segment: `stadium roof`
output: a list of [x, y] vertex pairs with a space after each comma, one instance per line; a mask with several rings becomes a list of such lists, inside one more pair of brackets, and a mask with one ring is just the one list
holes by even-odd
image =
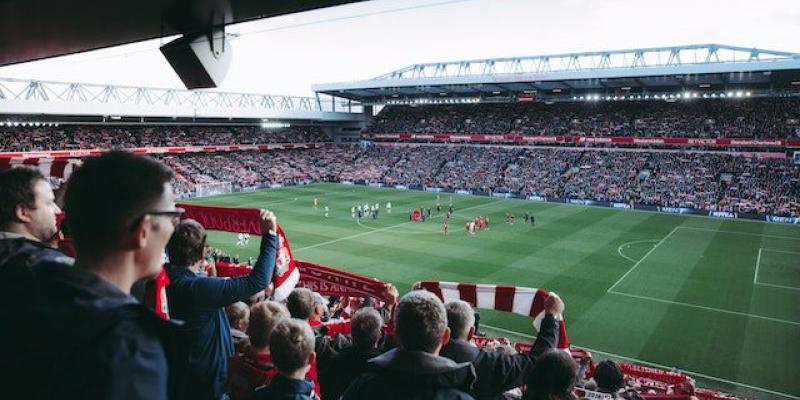
[[368, 80], [352, 82], [320, 84], [312, 86], [316, 92], [354, 100], [369, 104], [385, 104], [399, 99], [498, 98], [515, 99], [520, 95], [564, 97], [589, 94], [630, 93], [654, 93], [693, 89], [704, 91], [739, 89], [777, 91], [791, 89], [800, 90], [800, 54], [787, 52], [714, 44], [693, 45], [533, 56], [416, 64]]
[[272, 120], [291, 121], [312, 121], [329, 123], [362, 121], [361, 107], [349, 101], [325, 96], [307, 97], [174, 89], [27, 80], [0, 78], [0, 115], [23, 116], [66, 116], [107, 117], [118, 120], [127, 119], [164, 118], [170, 120], [197, 121], [241, 120], [246, 121]]
[[259, 0], [70, 0], [0, 0], [0, 66], [8, 65], [168, 36], [181, 33], [208, 32], [212, 26], [220, 26], [360, 1], [356, 0], [265, 1]]

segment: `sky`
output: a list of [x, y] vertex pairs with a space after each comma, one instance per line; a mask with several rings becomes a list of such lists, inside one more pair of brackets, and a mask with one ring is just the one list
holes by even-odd
[[[605, 50], [704, 43], [716, 43], [796, 52], [800, 53], [800, 0], [445, 0], [376, 0], [229, 26], [227, 32], [239, 34], [232, 42], [233, 62], [219, 91], [312, 96], [311, 84], [369, 79], [415, 63]], [[162, 39], [0, 68], [0, 77], [156, 87], [183, 88], [181, 82], [158, 50], [167, 39]]]

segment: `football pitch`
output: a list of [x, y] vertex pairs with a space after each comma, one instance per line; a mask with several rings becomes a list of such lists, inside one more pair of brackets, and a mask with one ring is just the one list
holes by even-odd
[[[404, 293], [415, 281], [428, 280], [500, 284], [544, 288], [559, 293], [566, 303], [565, 317], [571, 344], [596, 352], [595, 359], [603, 359], [605, 354], [667, 368], [674, 367], [714, 383], [715, 388], [739, 393], [758, 389], [756, 396], [800, 399], [800, 227], [741, 220], [732, 220], [461, 195], [452, 195], [455, 211], [447, 237], [443, 233], [444, 213], [452, 194], [441, 193], [442, 214], [435, 211], [436, 193], [336, 184], [317, 184], [193, 199], [190, 203], [238, 207], [261, 207], [275, 211], [297, 258], [329, 265], [393, 283]], [[481, 324], [494, 333], [522, 339], [535, 333], [528, 318], [499, 312], [481, 311]], [[237, 248], [234, 234], [213, 232], [209, 234], [211, 245], [241, 257], [256, 256], [257, 240], [252, 240], [247, 248]], [[359, 223], [351, 217], [351, 206], [379, 203], [381, 207], [378, 219], [365, 218]], [[478, 214], [490, 218], [490, 229], [472, 235], [464, 233], [464, 224]], [[410, 208], [433, 207], [433, 217], [425, 222], [409, 222]], [[524, 224], [522, 216], [527, 210], [535, 215], [535, 227]], [[516, 213], [516, 224], [510, 225], [503, 221], [507, 212]], [[331, 208], [329, 218], [324, 217], [324, 206]], [[384, 208], [388, 201], [392, 204], [391, 214]], [[312, 207], [315, 196], [320, 206]]]

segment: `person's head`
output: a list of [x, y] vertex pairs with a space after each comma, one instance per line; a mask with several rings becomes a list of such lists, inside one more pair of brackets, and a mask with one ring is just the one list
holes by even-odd
[[362, 297], [361, 299], [360, 308], [364, 308], [373, 307], [375, 306], [375, 299], [371, 297]]
[[250, 313], [250, 309], [245, 303], [240, 301], [229, 305], [224, 309], [228, 318], [229, 323], [232, 328], [242, 331], [246, 331], [249, 323]]
[[475, 314], [470, 304], [461, 300], [457, 300], [445, 304], [447, 315], [447, 324], [450, 329], [452, 339], [467, 340], [474, 334]]
[[0, 173], [0, 231], [6, 231], [22, 235], [30, 239], [47, 242], [57, 234], [56, 214], [60, 213], [60, 208], [56, 205], [53, 191], [49, 183], [39, 171], [31, 168], [20, 167], [7, 170]]
[[202, 261], [205, 251], [207, 235], [205, 229], [196, 221], [192, 219], [186, 219], [179, 222], [165, 247], [171, 265], [182, 267], [191, 267]]
[[269, 347], [270, 339], [272, 333], [275, 327], [280, 322], [291, 317], [289, 312], [284, 305], [274, 301], [265, 301], [253, 305], [250, 309], [250, 319], [247, 331], [251, 344], [254, 348], [262, 350]]
[[371, 349], [376, 347], [382, 335], [383, 325], [383, 320], [378, 311], [370, 307], [360, 309], [356, 312], [350, 322], [351, 335], [356, 347], [362, 349]]
[[315, 341], [314, 335], [308, 323], [305, 321], [297, 319], [285, 319], [278, 323], [272, 332], [270, 339], [270, 348], [271, 360], [280, 372], [286, 375], [305, 375], [305, 374], [315, 359], [316, 355], [314, 351]]
[[324, 316], [327, 311], [327, 307], [326, 302], [323, 296], [318, 293], [314, 292], [313, 294], [314, 300], [314, 309], [312, 313], [311, 319], [317, 320], [318, 321], [322, 321]]
[[360, 308], [362, 302], [362, 298], [358, 297], [350, 297], [349, 300], [348, 305], [352, 311], [354, 311]]
[[623, 372], [617, 363], [611, 360], [605, 360], [597, 364], [594, 374], [594, 379], [599, 389], [603, 389], [610, 392], [616, 392], [624, 387], [624, 374]]
[[288, 297], [286, 305], [293, 318], [304, 320], [308, 320], [312, 315], [314, 311], [314, 295], [312, 291], [306, 288], [294, 288]]
[[535, 399], [548, 400], [560, 400], [573, 399], [572, 391], [577, 375], [577, 365], [569, 353], [561, 350], [551, 349], [543, 354], [534, 366], [529, 377], [527, 384], [528, 391], [533, 395], [529, 398]]
[[395, 324], [400, 347], [406, 350], [415, 351], [422, 351], [435, 354], [449, 341], [450, 331], [447, 325], [446, 313], [443, 303], [432, 293], [422, 290], [415, 290], [403, 296], [396, 308]]
[[135, 274], [138, 279], [158, 274], [162, 264], [162, 251], [173, 232], [180, 213], [175, 207], [173, 191], [170, 182], [173, 176], [172, 171], [162, 163], [152, 158], [125, 152], [110, 152], [101, 156], [87, 159], [81, 167], [71, 175], [65, 197], [65, 206], [69, 228], [72, 236], [77, 258], [76, 263], [89, 266], [111, 257], [127, 257], [136, 267]]

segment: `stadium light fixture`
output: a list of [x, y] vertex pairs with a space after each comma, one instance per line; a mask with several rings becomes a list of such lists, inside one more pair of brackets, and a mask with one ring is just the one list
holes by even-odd
[[744, 93], [741, 91], [737, 91], [736, 93], [736, 97], [739, 98], [743, 97]]
[[599, 100], [600, 98], [600, 96], [596, 94], [597, 95], [594, 95], [593, 99], [595, 100]]
[[645, 95], [644, 97], [645, 99], [649, 99], [651, 97], [649, 95]]
[[749, 91], [748, 91], [744, 94], [748, 97], [752, 96], [751, 95], [751, 92]]
[[730, 91], [728, 92], [727, 93], [727, 97], [733, 97], [734, 93]]

